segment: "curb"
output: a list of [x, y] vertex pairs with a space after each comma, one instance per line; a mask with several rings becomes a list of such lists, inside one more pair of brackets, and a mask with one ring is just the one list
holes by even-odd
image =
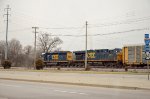
[[82, 86], [97, 87], [109, 88], [124, 89], [139, 90], [145, 90], [150, 91], [150, 89], [148, 88], [133, 87], [126, 86], [122, 86], [108, 85], [93, 84], [82, 83], [78, 83], [64, 82], [50, 81], [36, 80], [22, 79], [8, 78], [0, 78], [2, 80], [10, 80], [21, 81], [32, 82], [47, 83], [58, 84], [73, 85]]

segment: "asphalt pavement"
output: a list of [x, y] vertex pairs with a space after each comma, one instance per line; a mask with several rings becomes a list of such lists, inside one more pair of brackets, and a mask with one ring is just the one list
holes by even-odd
[[150, 90], [150, 80], [147, 80], [147, 75], [143, 75], [125, 74], [101, 74], [79, 73], [71, 73], [63, 72], [65, 73], [59, 72], [38, 72], [20, 71], [0, 71], [0, 79], [3, 80], [13, 80], [26, 81], [37, 82], [52, 83], [57, 84], [55, 83], [62, 84], [80, 85], [89, 86], [106, 87], [116, 88], [135, 89], [141, 89]]
[[56, 84], [42, 83], [32, 82], [14, 81], [4, 80], [0, 80], [0, 99], [149, 99], [150, 95], [150, 91], [142, 90], [136, 90], [122, 89], [104, 88], [97, 87], [79, 86], [70, 85]]

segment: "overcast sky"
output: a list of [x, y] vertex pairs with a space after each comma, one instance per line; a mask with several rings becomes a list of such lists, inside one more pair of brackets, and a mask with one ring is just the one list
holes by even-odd
[[60, 35], [85, 35], [85, 22], [88, 21], [88, 35], [93, 35], [88, 37], [88, 49], [116, 48], [120, 48], [125, 45], [132, 44], [144, 44], [144, 34], [150, 32], [147, 28], [150, 28], [150, 0], [0, 0], [0, 40], [5, 40], [6, 23], [4, 20], [7, 18], [2, 16], [5, 14], [4, 8], [9, 4], [11, 9], [9, 19], [9, 32], [8, 39], [16, 38], [24, 45], [34, 45], [34, 35], [32, 32], [32, 27], [35, 26], [39, 27], [39, 32], [46, 32], [53, 35], [57, 35], [63, 40], [63, 44], [60, 46], [64, 50], [81, 50], [85, 49], [85, 36], [79, 36], [78, 37], [72, 36], [59, 36]]

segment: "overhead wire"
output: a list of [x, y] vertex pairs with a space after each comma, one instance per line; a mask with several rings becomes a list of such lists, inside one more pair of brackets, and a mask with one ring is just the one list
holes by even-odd
[[81, 29], [85, 27], [61, 27], [49, 28], [44, 27], [40, 27], [38, 28], [49, 29]]
[[[124, 24], [128, 24], [132, 23], [137, 22], [148, 20], [150, 20], [150, 16], [146, 16], [148, 17], [144, 17], [135, 19], [124, 20], [124, 21], [109, 23], [103, 24], [98, 25], [100, 24], [89, 24], [88, 28], [104, 27], [108, 26], [119, 25]], [[69, 29], [67, 30], [72, 29], [80, 29], [85, 27], [56, 27], [52, 28], [48, 27], [41, 27], [39, 28], [48, 29], [67, 29], [65, 30]], [[25, 20], [28, 20], [30, 17], [30, 23], [32, 19], [33, 20], [35, 17], [32, 16], [24, 13], [20, 12], [17, 11], [18, 15], [20, 15], [20, 14], [24, 16], [25, 18], [26, 16]]]
[[[98, 25], [94, 24], [89, 24], [88, 28], [93, 28], [104, 27], [117, 25], [128, 24], [135, 23], [136, 22], [140, 22], [148, 20], [150, 20], [150, 16], [146, 16], [148, 17], [136, 18], [138, 19], [132, 19], [125, 21], [116, 22], [103, 24]], [[45, 27], [41, 27], [39, 28], [48, 29], [57, 29], [55, 30], [59, 29], [57, 30], [61, 29], [65, 29], [67, 30], [74, 29], [79, 29], [86, 28], [84, 26], [82, 27], [59, 27], [51, 28]], [[72, 36], [70, 35], [64, 35], [65, 36]], [[73, 35], [76, 36], [78, 37], [78, 35]], [[82, 36], [86, 36], [84, 35], [79, 35]], [[64, 36], [62, 35], [60, 35], [60, 36]], [[99, 35], [99, 34], [98, 33], [98, 35]]]
[[[100, 27], [111, 26], [115, 25], [128, 24], [132, 23], [137, 22], [148, 20], [150, 20], [150, 16], [146, 17], [134, 19], [131, 19], [126, 21], [120, 22], [111, 23], [107, 24], [96, 25], [92, 24], [94, 25], [90, 24], [89, 23], [90, 26], [88, 28]], [[115, 32], [103, 34], [99, 34], [87, 35], [90, 36], [94, 36], [105, 35], [116, 34], [128, 32], [136, 31], [147, 30], [145, 28], [143, 29], [135, 29], [118, 32]], [[56, 27], [52, 28], [44, 27], [40, 27], [38, 28], [47, 29], [57, 29], [55, 30], [59, 29], [57, 30], [62, 29], [68, 30], [73, 29], [82, 29], [86, 27], [83, 26], [81, 27]], [[61, 34], [57, 34], [59, 35], [50, 35], [53, 36], [67, 36], [72, 37], [70, 36], [75, 37], [81, 37], [86, 35], [72, 35], [68, 34], [66, 35]], [[18, 30], [12, 30], [8, 32], [14, 32], [28, 30], [26, 29], [20, 29]]]
[[103, 27], [112, 26], [116, 25], [129, 24], [143, 21], [150, 20], [150, 16], [146, 16], [148, 17], [144, 17], [135, 19], [131, 19], [118, 22], [109, 23], [103, 24], [88, 24], [90, 25], [89, 28]]
[[[21, 29], [10, 30], [7, 32], [14, 32], [25, 31], [30, 29], [32, 28], [23, 28]], [[4, 33], [6, 31], [1, 31], [0, 33]]]
[[[138, 31], [149, 30], [149, 28], [140, 28], [138, 29], [134, 29], [122, 31], [117, 32], [113, 32], [101, 34], [101, 33], [91, 35], [87, 35], [88, 36], [102, 36], [109, 35], [118, 34], [130, 32]], [[82, 37], [86, 35], [73, 35], [67, 34], [68, 35], [59, 34], [57, 35], [49, 35], [52, 36], [60, 36], [73, 37]]]
[[95, 34], [92, 36], [102, 36], [107, 35], [118, 34], [130, 32], [138, 31], [149, 30], [149, 28], [141, 28], [139, 29], [134, 29], [122, 31], [118, 32], [114, 32], [103, 34]]

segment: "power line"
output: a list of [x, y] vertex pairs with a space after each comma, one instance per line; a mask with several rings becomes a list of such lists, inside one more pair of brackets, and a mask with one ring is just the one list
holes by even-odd
[[11, 30], [8, 32], [16, 32], [29, 30], [32, 28], [23, 28], [21, 29]]
[[[31, 28], [22, 28], [24, 29], [19, 29], [7, 31], [10, 32], [17, 32], [24, 31], [31, 30]], [[3, 31], [1, 31], [0, 34], [5, 32]]]
[[[16, 11], [14, 12], [19, 14], [17, 15], [21, 15], [21, 18], [27, 17], [28, 17], [28, 20], [30, 17], [31, 20], [29, 21], [31, 21], [36, 17], [28, 13], [24, 13], [25, 11], [24, 12], [20, 11]], [[43, 27], [43, 28], [48, 29], [64, 29], [64, 28], [60, 28], [62, 27], [58, 28], [57, 27], [55, 28], [47, 28]], [[149, 20], [150, 16], [147, 17], [149, 18], [145, 20]], [[47, 21], [42, 19], [42, 21], [48, 22]], [[142, 19], [144, 20], [146, 19], [140, 18], [138, 19]], [[104, 24], [104, 25], [108, 25], [106, 24]], [[114, 23], [109, 23], [112, 24]], [[126, 14], [128, 14], [127, 12]], [[146, 18], [145, 16], [144, 18]], [[97, 27], [99, 27], [98, 25]], [[64, 27], [66, 28], [68, 27]], [[119, 15], [119, 17], [120, 17], [120, 16]], [[20, 17], [19, 16], [19, 18], [20, 18]], [[26, 19], [27, 18], [25, 18], [25, 19]], [[105, 20], [105, 19], [104, 18], [104, 20]], [[132, 20], [133, 20], [133, 19], [132, 18]], [[117, 23], [118, 23], [118, 22], [117, 21]], [[119, 21], [119, 23], [120, 23], [120, 22]], [[101, 25], [100, 26], [101, 28]], [[95, 26], [94, 25], [94, 27], [95, 27]], [[73, 28], [74, 30], [74, 27]], [[75, 28], [76, 30], [76, 27]], [[78, 28], [78, 27], [77, 26], [77, 28]], [[91, 28], [91, 27], [90, 26], [90, 28]], [[102, 24], [102, 25], [103, 25], [103, 24]]]
[[[10, 30], [7, 32], [16, 32], [29, 30], [32, 28], [23, 28], [21, 29]], [[1, 31], [0, 33], [3, 33], [5, 31]]]
[[51, 28], [41, 27], [39, 28], [48, 29], [81, 29], [85, 27], [59, 27]]
[[[139, 22], [146, 21], [146, 20], [150, 20], [150, 16], [146, 16], [148, 17], [144, 17], [135, 19], [130, 19], [126, 21], [127, 20], [123, 21], [117, 22], [102, 24], [98, 25], [99, 24], [89, 24], [89, 27], [87, 28], [93, 28], [104, 27], [117, 25], [128, 24]], [[39, 28], [48, 29], [81, 29], [86, 27], [59, 27], [51, 28], [45, 27], [41, 27]]]
[[104, 27], [117, 25], [128, 24], [139, 22], [140, 22], [148, 20], [150, 20], [150, 16], [148, 16], [146, 17], [135, 19], [130, 19], [126, 21], [121, 22], [120, 20], [120, 22], [116, 22], [103, 24], [97, 25], [99, 24], [94, 24], [92, 25], [91, 23], [89, 28], [103, 27]]
[[119, 34], [130, 32], [138, 31], [149, 30], [149, 28], [143, 28], [139, 29], [134, 29], [128, 30], [117, 32], [108, 33], [104, 34], [96, 34], [90, 36], [102, 36], [106, 35]]
[[[113, 32], [101, 34], [101, 33], [91, 35], [87, 35], [87, 36], [103, 36], [107, 35], [120, 34], [130, 32], [138, 31], [149, 30], [149, 28], [141, 28], [139, 29], [134, 29], [122, 31], [117, 32]], [[66, 35], [59, 34], [57, 35], [49, 35], [52, 36], [65, 36], [68, 37], [66, 36], [71, 37], [85, 37], [86, 35]]]

